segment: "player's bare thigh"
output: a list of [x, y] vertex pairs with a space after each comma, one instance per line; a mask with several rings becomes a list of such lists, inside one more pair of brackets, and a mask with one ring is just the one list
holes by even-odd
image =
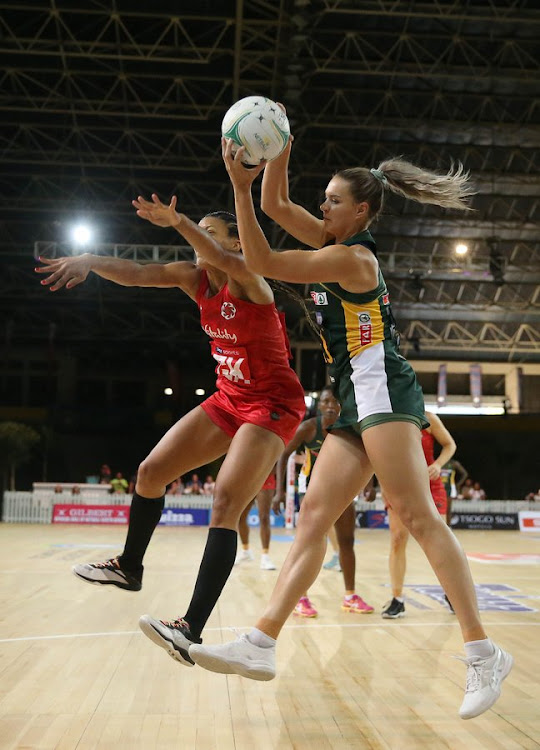
[[171, 427], [140, 465], [137, 478], [136, 492], [145, 497], [157, 497], [163, 493], [167, 484], [189, 471], [200, 467], [224, 455], [229, 448], [232, 438], [228, 435], [212, 421], [201, 407], [197, 406]]
[[252, 502], [283, 450], [284, 443], [278, 435], [262, 427], [252, 424], [243, 424], [235, 435], [216, 479], [211, 526], [223, 526], [227, 528], [236, 528], [240, 515], [247, 505]]

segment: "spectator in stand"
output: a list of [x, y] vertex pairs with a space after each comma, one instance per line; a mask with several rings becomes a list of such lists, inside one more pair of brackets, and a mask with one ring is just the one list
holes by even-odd
[[99, 484], [109, 484], [112, 476], [112, 473], [110, 468], [107, 464], [103, 464], [100, 469], [99, 478]]
[[536, 492], [532, 492], [526, 495], [524, 499], [529, 502], [539, 502], [540, 500], [540, 490], [539, 488]]
[[191, 479], [187, 481], [184, 491], [184, 494], [191, 494], [198, 495], [203, 494], [203, 486], [198, 476], [199, 475], [195, 473], [191, 475]]
[[79, 495], [81, 494], [81, 490], [79, 486], [78, 485], [74, 485], [72, 488], [71, 493], [73, 495]]
[[205, 481], [203, 485], [203, 493], [206, 495], [213, 495], [215, 486], [215, 482], [212, 476], [213, 475], [207, 475]]
[[182, 481], [180, 477], [172, 482], [167, 490], [166, 494], [175, 495], [183, 494], [185, 488]]
[[474, 481], [470, 497], [473, 500], [486, 500], [486, 493], [481, 487], [480, 483], [478, 481]]
[[63, 490], [63, 489], [61, 484], [57, 484], [54, 489], [54, 493], [57, 494], [62, 494]]
[[464, 482], [462, 487], [461, 492], [458, 496], [459, 499], [468, 500], [472, 499], [473, 483], [473, 479], [467, 478]]
[[122, 472], [117, 472], [115, 478], [111, 479], [110, 482], [113, 494], [126, 494], [128, 489], [128, 482], [123, 476]]

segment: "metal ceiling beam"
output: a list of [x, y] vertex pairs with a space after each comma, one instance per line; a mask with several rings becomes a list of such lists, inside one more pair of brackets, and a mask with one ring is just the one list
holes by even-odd
[[442, 305], [438, 307], [426, 304], [416, 303], [409, 305], [398, 303], [392, 304], [399, 325], [400, 320], [439, 321], [456, 321], [479, 322], [508, 323], [523, 323], [540, 326], [540, 310], [528, 310], [510, 311], [494, 305], [477, 306], [453, 304], [449, 305]]
[[[45, 313], [68, 327], [80, 304], [88, 311], [98, 307], [90, 281], [76, 296], [43, 296], [20, 256], [26, 253], [29, 262], [34, 238], [55, 239], [62, 236], [71, 213], [82, 209], [103, 221], [104, 237], [122, 237], [140, 244], [159, 235], [133, 220], [129, 200], [133, 191], [179, 192], [185, 211], [196, 217], [217, 201], [229, 206], [230, 188], [219, 157], [219, 121], [234, 98], [261, 92], [288, 101], [296, 139], [291, 164], [291, 195], [303, 205], [317, 207], [316, 194], [336, 167], [357, 163], [373, 165], [395, 152], [420, 163], [441, 165], [460, 157], [476, 178], [475, 214], [465, 217], [408, 202], [390, 200], [376, 233], [381, 261], [397, 313], [425, 347], [448, 358], [469, 356], [471, 347], [484, 358], [538, 358], [540, 343], [536, 338], [540, 266], [540, 211], [538, 101], [538, 15], [530, 0], [475, 2], [464, 4], [446, 0], [397, 4], [396, 0], [242, 0], [206, 4], [230, 12], [204, 15], [196, 2], [184, 1], [176, 14], [158, 0], [152, 6], [126, 11], [64, 0], [11, 2], [2, 5], [0, 140], [4, 166], [0, 176], [2, 250], [16, 268], [2, 275], [0, 319], [15, 316], [25, 336], [46, 336], [35, 321], [25, 326], [24, 309], [40, 303], [35, 320]], [[149, 345], [152, 325], [168, 345], [173, 299], [166, 294], [130, 296], [98, 280], [102, 317], [121, 312], [121, 318], [107, 318], [113, 327], [126, 317], [127, 347], [136, 347], [139, 339]], [[191, 249], [140, 250], [125, 241], [124, 257], [167, 260], [191, 256]], [[494, 284], [486, 239], [496, 236], [504, 264], [504, 286]], [[135, 325], [129, 328], [130, 306], [139, 308], [141, 299], [158, 317], [134, 317]], [[297, 341], [310, 338], [305, 322], [292, 311], [292, 328]], [[468, 260], [456, 263], [451, 242], [458, 239], [469, 244]], [[291, 246], [291, 239], [267, 222], [274, 247]], [[93, 333], [86, 324], [88, 313], [78, 323], [86, 336], [107, 336], [98, 325]]]
[[490, 24], [496, 23], [526, 25], [540, 25], [540, 20], [535, 11], [521, 8], [521, 13], [509, 15], [513, 11], [506, 3], [500, 11], [496, 4], [492, 2], [488, 6], [492, 13], [486, 13], [486, 7], [482, 5], [475, 6], [467, 3], [467, 13], [462, 13], [463, 3], [446, 4], [435, 1], [428, 3], [417, 3], [410, 5], [405, 9], [402, 4], [393, 0], [377, 0], [373, 2], [362, 1], [362, 7], [356, 2], [340, 0], [323, 0], [324, 7], [322, 24], [326, 22], [329, 14], [343, 14], [374, 17], [404, 18], [408, 20], [419, 19], [429, 19], [447, 21], [480, 22]]
[[[432, 282], [456, 282], [470, 284], [489, 283], [493, 281], [492, 275], [485, 269], [481, 271], [470, 271], [466, 270], [453, 272], [447, 272], [436, 270], [426, 270], [425, 266], [414, 266], [414, 260], [412, 267], [405, 271], [385, 270], [384, 258], [381, 254], [381, 264], [384, 270], [385, 280], [399, 280], [412, 281], [416, 275], [420, 281], [425, 280]], [[525, 269], [508, 269], [503, 272], [505, 284], [522, 284], [535, 286], [540, 284], [540, 270], [532, 274]]]

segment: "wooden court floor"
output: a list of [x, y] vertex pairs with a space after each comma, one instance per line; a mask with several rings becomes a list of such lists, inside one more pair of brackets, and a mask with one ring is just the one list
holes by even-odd
[[[167, 619], [183, 613], [189, 600], [207, 529], [158, 528], [149, 550], [143, 591], [134, 594], [80, 583], [69, 571], [73, 563], [106, 559], [119, 551], [125, 527], [0, 525], [0, 750], [169, 750], [286, 750], [369, 748], [405, 750], [449, 748], [453, 750], [540, 748], [540, 536], [508, 532], [461, 531], [458, 536], [470, 556], [475, 583], [480, 584], [488, 633], [514, 654], [516, 665], [495, 708], [476, 720], [464, 721], [457, 716], [465, 679], [465, 667], [450, 655], [462, 653], [456, 620], [433, 596], [434, 577], [415, 542], [408, 544], [407, 617], [394, 622], [381, 619], [380, 608], [388, 598], [387, 571], [388, 531], [357, 530], [357, 589], [377, 609], [373, 615], [352, 615], [341, 612], [342, 579], [339, 573], [323, 570], [310, 593], [320, 617], [305, 622], [292, 617], [279, 642], [277, 679], [266, 684], [182, 667], [138, 632], [137, 621], [143, 612]], [[278, 572], [260, 570], [257, 560], [235, 569], [204, 634], [207, 643], [234, 638], [228, 627], [247, 628], [253, 623], [269, 595]], [[291, 542], [276, 530], [270, 553], [277, 564], [282, 563]], [[258, 533], [252, 531], [253, 549], [259, 551]], [[498, 554], [522, 556], [491, 559]]]

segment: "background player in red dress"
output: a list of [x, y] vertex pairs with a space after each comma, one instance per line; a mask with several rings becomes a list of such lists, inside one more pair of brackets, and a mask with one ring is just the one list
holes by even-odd
[[187, 650], [191, 643], [200, 641], [200, 634], [230, 574], [236, 556], [238, 520], [242, 511], [257, 493], [305, 414], [304, 391], [289, 364], [287, 337], [274, 303], [273, 292], [263, 277], [248, 271], [242, 256], [235, 216], [222, 211], [205, 216], [197, 225], [175, 210], [176, 200], [166, 207], [153, 195], [153, 201], [133, 201], [139, 216], [163, 227], [173, 226], [194, 248], [197, 260], [160, 264], [140, 264], [130, 260], [85, 254], [51, 260], [41, 259], [45, 265], [35, 270], [50, 275], [41, 282], [55, 291], [63, 287], [71, 288], [85, 280], [90, 271], [124, 286], [178, 287], [198, 304], [203, 329], [211, 339], [211, 352], [216, 360], [217, 392], [173, 425], [139, 467], [125, 546], [121, 555], [106, 562], [74, 566], [74, 573], [84, 581], [135, 591], [141, 589], [144, 554], [163, 510], [165, 486], [181, 475], [227, 454], [217, 477], [208, 537], [191, 602], [184, 618], [163, 622], [143, 615], [140, 622], [143, 632], [182, 664], [194, 666]]
[[[431, 495], [439, 513], [446, 521], [447, 501], [447, 493], [440, 476], [442, 467], [451, 459], [456, 449], [455, 441], [438, 416], [426, 410], [426, 416], [431, 426], [421, 431], [422, 445], [428, 468]], [[393, 598], [385, 605], [382, 611], [382, 618], [392, 619], [404, 616], [405, 610], [403, 595], [403, 587], [406, 569], [406, 548], [410, 534], [407, 528], [385, 499], [388, 516], [391, 539], [389, 562], [389, 567]], [[442, 447], [438, 459], [434, 458], [434, 440]], [[451, 610], [453, 612], [450, 602], [446, 599]]]
[[253, 504], [256, 503], [258, 512], [260, 537], [262, 547], [260, 565], [261, 570], [275, 570], [276, 567], [269, 555], [271, 532], [270, 512], [276, 486], [275, 466], [257, 495], [241, 514], [238, 527], [242, 549], [238, 553], [234, 565], [239, 565], [243, 562], [253, 561], [254, 556], [249, 547], [249, 528], [248, 517]]

